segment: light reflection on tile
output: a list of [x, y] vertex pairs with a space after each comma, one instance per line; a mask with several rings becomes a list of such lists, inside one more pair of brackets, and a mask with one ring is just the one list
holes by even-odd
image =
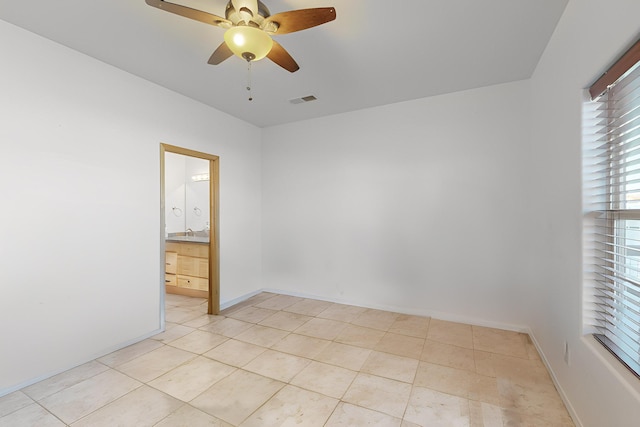
[[500, 406], [511, 411], [519, 414], [524, 417], [541, 419], [549, 421], [554, 420], [564, 423], [571, 422], [566, 409], [553, 384], [537, 384], [526, 387], [506, 379], [501, 378], [497, 380], [500, 398]]
[[500, 427], [513, 425], [503, 418], [503, 412], [501, 407], [486, 403], [474, 401], [469, 401], [470, 409], [470, 418], [472, 427]]
[[116, 367], [117, 370], [131, 377], [143, 382], [147, 382], [154, 379], [187, 361], [196, 357], [196, 354], [168, 346], [165, 346]]
[[402, 417], [408, 402], [412, 388], [410, 384], [366, 374], [360, 373], [345, 394], [342, 400], [353, 404], [385, 413], [394, 417]]
[[475, 351], [476, 371], [481, 374], [501, 378], [506, 378], [516, 383], [523, 385], [531, 386], [535, 384], [547, 384], [552, 381], [540, 359], [527, 359], [479, 351]]
[[256, 307], [269, 309], [274, 310], [282, 310], [290, 306], [303, 300], [303, 298], [285, 295], [276, 295], [266, 300], [255, 305]]
[[333, 304], [317, 315], [317, 317], [340, 321], [345, 322], [351, 322], [368, 309], [362, 307], [352, 306], [340, 304]]
[[404, 419], [424, 427], [470, 426], [470, 417], [469, 400], [421, 387], [414, 387], [408, 404]]
[[151, 339], [147, 339], [111, 353], [96, 360], [108, 366], [113, 367], [127, 362], [147, 353], [163, 346], [161, 342]]
[[367, 309], [350, 323], [361, 326], [386, 331], [395, 323], [399, 315], [395, 313], [384, 311], [371, 309]]
[[207, 413], [234, 425], [238, 425], [268, 400], [285, 385], [284, 383], [242, 370], [238, 370], [203, 393], [191, 402], [193, 406]]
[[235, 337], [236, 340], [246, 342], [263, 347], [268, 348], [274, 345], [290, 333], [289, 332], [279, 329], [258, 325], [253, 325], [252, 327]]
[[241, 425], [241, 427], [289, 426], [324, 426], [325, 422], [332, 413], [338, 402], [338, 400], [316, 393], [289, 385], [287, 385], [245, 421]]
[[232, 367], [204, 357], [198, 357], [172, 370], [150, 382], [149, 385], [185, 402], [188, 402], [210, 387], [218, 381], [234, 372], [236, 369]]
[[0, 418], [0, 427], [63, 427], [66, 425], [38, 404], [34, 403]]
[[425, 339], [391, 333], [386, 333], [374, 348], [375, 350], [415, 359], [419, 359], [422, 353], [425, 341]]
[[40, 400], [48, 396], [94, 376], [108, 370], [108, 367], [97, 361], [92, 361], [37, 383], [24, 389], [24, 393], [35, 400]]
[[177, 323], [181, 324], [192, 320], [201, 316], [202, 314], [201, 312], [187, 308], [173, 308], [171, 309], [167, 309], [165, 319], [168, 322]]
[[198, 329], [202, 330], [232, 338], [249, 329], [253, 325], [250, 323], [231, 318], [225, 318], [217, 322], [213, 322]]
[[216, 418], [187, 404], [186, 404], [174, 412], [153, 427], [233, 427], [231, 424]]
[[141, 383], [114, 370], [109, 370], [58, 392], [40, 401], [42, 406], [66, 423], [71, 423], [110, 403], [120, 397], [141, 386]]
[[298, 374], [293, 379], [290, 383], [294, 385], [332, 397], [340, 399], [344, 394], [353, 381], [357, 373], [347, 369], [335, 366], [313, 361]]
[[473, 338], [473, 344], [475, 350], [485, 351], [500, 354], [528, 359], [529, 355], [527, 347], [527, 339], [525, 334], [511, 331], [507, 331], [484, 327], [472, 326]]
[[266, 350], [265, 348], [252, 344], [232, 339], [230, 339], [204, 354], [204, 356], [235, 367], [242, 367]]
[[342, 367], [356, 371], [359, 371], [372, 351], [370, 350], [348, 345], [332, 342], [315, 358], [316, 360]]
[[392, 417], [386, 414], [347, 403], [341, 402], [325, 425], [325, 427], [348, 427], [361, 426], [384, 427], [397, 427], [401, 425], [401, 419], [396, 417]]
[[378, 330], [355, 325], [347, 325], [334, 340], [338, 342], [364, 348], [373, 349], [380, 341], [384, 336], [386, 332]]
[[312, 337], [317, 338], [331, 340], [335, 339], [346, 326], [345, 323], [329, 319], [313, 318], [295, 330], [295, 333]]
[[34, 403], [32, 399], [27, 396], [23, 391], [17, 391], [10, 394], [0, 397], [0, 417], [4, 416], [11, 413], [30, 405]]
[[439, 365], [432, 364], [424, 362], [420, 362], [414, 383], [414, 385], [469, 399], [481, 400], [487, 403], [499, 404], [500, 399], [496, 378], [486, 376], [475, 373]]
[[184, 336], [194, 331], [194, 328], [189, 327], [182, 325], [176, 325], [170, 328], [168, 326], [165, 332], [152, 336], [151, 339], [160, 341], [164, 343], [170, 342]]
[[407, 315], [399, 315], [389, 329], [389, 332], [398, 334], [411, 336], [421, 338], [426, 338], [430, 319], [426, 317]]
[[228, 315], [228, 317], [247, 322], [252, 323], [258, 323], [272, 315], [279, 312], [279, 311], [249, 306], [233, 313]]
[[373, 351], [361, 369], [361, 372], [369, 373], [375, 375], [400, 381], [409, 383], [413, 383], [418, 365], [418, 360], [410, 358], [381, 352]]
[[434, 319], [430, 320], [427, 337], [430, 340], [465, 348], [473, 349], [473, 337], [471, 325], [464, 324]]
[[200, 330], [196, 330], [191, 333], [169, 343], [170, 346], [194, 353], [201, 354], [206, 352], [228, 340], [228, 338], [223, 336]]
[[473, 372], [476, 370], [476, 364], [474, 358], [474, 351], [469, 349], [452, 345], [429, 340], [426, 340], [422, 355], [421, 360], [429, 363], [441, 365]]
[[285, 311], [281, 311], [275, 313], [261, 321], [260, 325], [271, 327], [291, 332], [298, 328], [308, 321], [313, 317]]
[[280, 352], [271, 350], [267, 350], [242, 368], [242, 369], [284, 382], [288, 382], [310, 363], [310, 360]]
[[184, 326], [195, 328], [200, 328], [208, 324], [222, 319], [222, 317], [213, 315], [204, 314], [194, 319], [184, 323]]
[[293, 333], [288, 335], [283, 339], [272, 347], [272, 349], [307, 358], [313, 359], [327, 347], [332, 342], [330, 341], [297, 334]]
[[97, 427], [130, 426], [142, 427], [147, 426], [152, 426], [157, 422], [161, 420], [182, 405], [180, 401], [169, 396], [159, 391], [145, 385], [105, 406], [85, 417], [76, 423], [74, 423], [74, 427]]
[[321, 313], [331, 306], [334, 303], [319, 300], [309, 299], [304, 299], [292, 305], [285, 308], [285, 311], [304, 315], [314, 317]]

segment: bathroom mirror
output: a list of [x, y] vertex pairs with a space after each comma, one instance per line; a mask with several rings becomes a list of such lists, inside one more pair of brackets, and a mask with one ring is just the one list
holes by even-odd
[[207, 242], [210, 234], [210, 193], [209, 160], [188, 156], [171, 152], [165, 152], [165, 222], [166, 226], [165, 237], [188, 237], [192, 240]]

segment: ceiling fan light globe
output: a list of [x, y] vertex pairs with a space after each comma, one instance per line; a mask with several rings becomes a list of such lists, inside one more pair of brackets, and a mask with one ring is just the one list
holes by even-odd
[[246, 60], [256, 61], [265, 57], [270, 51], [273, 45], [273, 41], [269, 35], [260, 29], [247, 26], [236, 26], [227, 30], [224, 35], [225, 42], [231, 51], [237, 56]]
[[235, 33], [233, 37], [233, 44], [239, 47], [243, 47], [245, 44], [245, 39], [243, 34], [241, 33]]

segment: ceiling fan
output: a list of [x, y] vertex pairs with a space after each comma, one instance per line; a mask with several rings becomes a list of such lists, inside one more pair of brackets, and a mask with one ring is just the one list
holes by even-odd
[[334, 7], [313, 8], [288, 11], [271, 15], [267, 7], [259, 0], [228, 0], [225, 11], [225, 18], [203, 11], [162, 0], [146, 0], [147, 4], [156, 8], [208, 24], [226, 29], [223, 42], [214, 52], [208, 60], [208, 64], [217, 65], [235, 54], [248, 62], [255, 61], [266, 57], [281, 67], [291, 72], [297, 71], [300, 67], [287, 51], [277, 42], [273, 40], [271, 36], [291, 33], [311, 28], [332, 21], [337, 17]]

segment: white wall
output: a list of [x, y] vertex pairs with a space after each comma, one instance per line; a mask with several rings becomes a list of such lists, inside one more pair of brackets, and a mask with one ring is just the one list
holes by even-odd
[[[582, 335], [580, 119], [582, 92], [637, 35], [640, 4], [637, 0], [571, 0], [532, 80], [473, 90], [265, 129], [261, 150], [259, 129], [0, 21], [0, 49], [3, 53], [0, 107], [0, 272], [0, 336], [9, 350], [0, 352], [0, 395], [20, 385], [84, 361], [158, 329], [160, 288], [159, 145], [160, 141], [221, 156], [221, 278], [223, 303], [263, 287], [356, 303], [489, 324], [530, 326], [568, 401], [584, 426], [633, 426], [640, 417], [640, 386], [604, 351]], [[565, 365], [562, 355], [565, 340], [570, 345], [570, 363]], [[607, 11], [614, 6], [624, 10], [613, 18]]]
[[39, 378], [73, 366], [160, 329], [161, 244], [160, 213], [160, 142], [220, 155], [221, 295], [222, 303], [260, 289], [260, 129], [32, 34], [0, 20], [0, 49], [3, 57], [0, 84], [0, 252], [0, 335], [4, 347], [0, 354], [0, 395]]
[[[562, 389], [584, 426], [637, 426], [640, 419], [640, 382], [626, 371], [590, 337], [582, 335], [582, 280], [581, 137], [581, 114], [583, 89], [588, 87], [639, 35], [640, 2], [636, 0], [580, 1], [572, 0], [569, 4], [532, 78], [532, 161], [537, 167], [532, 195], [532, 205], [536, 212], [532, 226], [536, 231], [536, 240], [531, 241], [532, 258], [537, 263], [532, 269], [538, 276], [525, 295], [529, 309], [527, 321], [560, 383]], [[563, 361], [564, 341], [569, 343], [569, 365]]]
[[526, 324], [521, 312], [521, 297], [527, 259], [531, 212], [527, 208], [529, 165], [529, 86], [526, 80], [269, 128], [263, 131], [262, 195], [263, 199], [263, 284], [268, 288], [317, 296], [333, 300], [473, 322], [519, 328]]

